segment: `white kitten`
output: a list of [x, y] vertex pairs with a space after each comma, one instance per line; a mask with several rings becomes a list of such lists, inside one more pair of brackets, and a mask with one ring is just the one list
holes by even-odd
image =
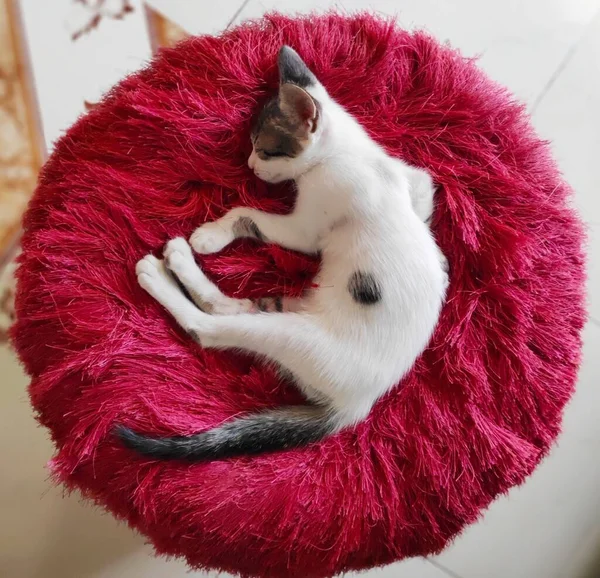
[[[275, 215], [244, 207], [233, 209], [217, 221], [205, 224], [194, 232], [189, 242], [198, 253], [217, 253], [237, 237], [253, 237], [305, 253], [321, 253], [323, 263], [315, 280], [317, 287], [299, 299], [260, 300], [258, 304], [224, 296], [197, 266], [186, 240], [176, 238], [167, 244], [164, 263], [149, 255], [139, 262], [136, 269], [140, 285], [160, 302], [187, 332], [204, 347], [240, 349], [263, 356], [289, 371], [312, 405], [280, 408], [233, 420], [216, 429], [187, 438], [148, 438], [121, 426], [118, 433], [126, 444], [144, 454], [162, 458], [210, 459], [304, 445], [365, 419], [377, 399], [396, 385], [411, 368], [429, 342], [443, 304], [447, 283], [446, 263], [427, 226], [433, 207], [433, 186], [429, 174], [388, 156], [365, 132], [358, 122], [331, 98], [297, 54], [287, 46], [279, 52], [280, 87], [278, 96], [264, 107], [252, 135], [253, 150], [248, 163], [259, 178], [273, 183], [294, 178], [299, 194], [292, 214]], [[187, 300], [168, 270], [180, 279], [197, 306]]]

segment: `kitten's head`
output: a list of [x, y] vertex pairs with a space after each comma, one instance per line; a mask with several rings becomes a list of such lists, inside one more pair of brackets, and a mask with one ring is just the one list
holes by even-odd
[[314, 147], [320, 131], [321, 105], [309, 92], [320, 86], [316, 78], [296, 52], [288, 46], [283, 46], [280, 50], [278, 60], [280, 83], [278, 95], [268, 102], [261, 112], [251, 134], [253, 150], [248, 160], [248, 164], [258, 177], [268, 182], [274, 183], [296, 178], [310, 166], [311, 149]]

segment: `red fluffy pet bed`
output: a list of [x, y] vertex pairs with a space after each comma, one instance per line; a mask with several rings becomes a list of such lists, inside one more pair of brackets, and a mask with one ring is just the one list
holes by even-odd
[[[274, 15], [215, 37], [198, 37], [161, 53], [146, 69], [120, 82], [97, 108], [78, 121], [58, 143], [43, 172], [25, 219], [14, 343], [31, 379], [30, 396], [40, 422], [51, 431], [57, 451], [51, 467], [57, 480], [76, 489], [147, 536], [160, 554], [184, 556], [193, 568], [213, 568], [246, 576], [315, 578], [438, 552], [499, 495], [525, 479], [548, 451], [559, 432], [563, 408], [573, 391], [581, 352], [580, 334], [584, 321], [582, 226], [568, 205], [570, 190], [562, 181], [545, 145], [533, 132], [524, 109], [470, 61], [425, 34], [398, 30], [392, 23], [366, 15], [349, 18], [336, 15], [295, 19]], [[248, 412], [301, 401], [298, 392], [270, 367], [246, 355], [200, 349], [136, 282], [134, 263], [149, 251], [158, 254], [166, 242], [242, 203], [277, 213], [291, 209], [293, 188], [260, 183], [247, 167], [252, 119], [278, 85], [276, 54], [283, 43], [295, 47], [333, 96], [353, 113], [387, 151], [431, 172], [439, 188], [432, 228], [450, 264], [450, 292], [433, 339], [408, 376], [358, 426], [304, 449], [204, 463], [152, 461], [125, 449], [112, 433], [116, 423], [159, 436], [191, 435]], [[234, 296], [297, 295], [310, 284], [319, 262], [277, 247], [245, 240], [216, 255], [197, 258], [224, 291]]]

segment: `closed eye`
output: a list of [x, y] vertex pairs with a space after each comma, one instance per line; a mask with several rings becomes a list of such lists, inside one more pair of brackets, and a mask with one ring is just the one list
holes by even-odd
[[264, 151], [263, 149], [262, 153], [268, 158], [285, 157], [290, 156], [285, 153], [281, 151]]

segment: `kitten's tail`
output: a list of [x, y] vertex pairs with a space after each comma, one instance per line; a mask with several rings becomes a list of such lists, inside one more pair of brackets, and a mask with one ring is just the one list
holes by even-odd
[[335, 415], [330, 408], [319, 406], [287, 406], [233, 420], [206, 432], [187, 437], [180, 436], [176, 437], [157, 438], [141, 435], [123, 426], [117, 426], [116, 433], [125, 445], [143, 455], [165, 460], [180, 459], [195, 461], [210, 460], [293, 448], [302, 446], [315, 442], [337, 430]]

